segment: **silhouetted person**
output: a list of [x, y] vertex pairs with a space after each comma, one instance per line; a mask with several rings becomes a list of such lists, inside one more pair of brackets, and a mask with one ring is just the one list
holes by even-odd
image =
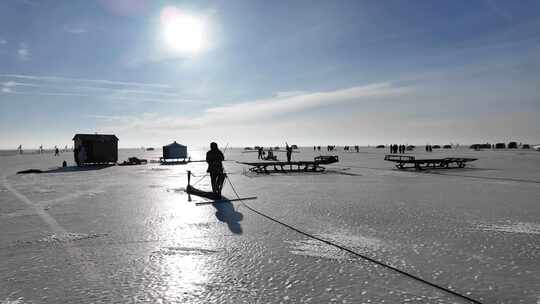
[[221, 195], [221, 190], [225, 177], [225, 175], [223, 171], [223, 167], [222, 163], [224, 160], [224, 156], [222, 152], [218, 148], [217, 143], [213, 142], [210, 145], [210, 149], [206, 155], [206, 162], [208, 163], [208, 167], [207, 172], [210, 173], [211, 182], [212, 190], [215, 194]]
[[357, 144], [355, 147], [356, 152], [359, 153], [359, 147]]
[[274, 156], [272, 148], [270, 147], [267, 153], [266, 160], [274, 160], [275, 158], [275, 156]]
[[263, 159], [264, 152], [262, 147], [258, 147], [258, 159]]
[[62, 163], [62, 167], [67, 167], [67, 162], [64, 160]]
[[314, 151], [316, 151], [316, 146], [314, 146]]
[[17, 149], [19, 154], [23, 154], [22, 145], [19, 145], [18, 149]]
[[290, 147], [287, 143], [286, 145], [286, 152], [287, 162], [291, 162], [292, 151], [292, 147]]
[[58, 147], [55, 146], [55, 151], [54, 155], [57, 156], [59, 156], [59, 151]]

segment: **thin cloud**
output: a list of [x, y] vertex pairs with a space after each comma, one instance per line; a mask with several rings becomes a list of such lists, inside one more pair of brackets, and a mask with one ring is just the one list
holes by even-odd
[[501, 17], [507, 21], [512, 21], [513, 17], [509, 12], [501, 8], [498, 3], [494, 0], [485, 0], [485, 2], [489, 9], [497, 16]]
[[141, 90], [121, 89], [122, 90], [117, 90], [118, 93], [129, 94], [134, 94], [153, 95], [167, 97], [182, 97], [178, 94], [170, 93], [157, 92], [155, 91]]
[[2, 82], [2, 86], [7, 87], [13, 87], [19, 85], [19, 83], [17, 82], [12, 81], [8, 81], [3, 83]]
[[286, 97], [278, 97], [239, 103], [218, 107], [207, 108], [200, 116], [191, 118], [185, 117], [180, 118], [152, 116], [134, 117], [123, 117], [119, 119], [109, 119], [108, 122], [115, 122], [112, 126], [116, 129], [149, 129], [171, 131], [175, 131], [187, 129], [199, 129], [223, 124], [232, 125], [259, 121], [263, 118], [269, 120], [282, 114], [296, 113], [315, 108], [344, 103], [360, 102], [370, 98], [377, 98], [402, 95], [412, 91], [411, 87], [396, 87], [389, 83], [379, 83], [369, 85], [324, 92], [307, 93]]
[[34, 2], [36, 1], [26, 0], [22, 0], [18, 3], [21, 3], [27, 5], [36, 5], [39, 3]]
[[42, 96], [72, 96], [85, 97], [113, 101], [121, 101], [135, 103], [151, 102], [154, 103], [168, 103], [172, 104], [185, 103], [190, 103], [195, 102], [192, 100], [184, 100], [174, 99], [170, 100], [164, 99], [140, 98], [136, 97], [128, 98], [105, 96], [98, 96], [90, 94], [79, 93], [65, 92], [35, 92], [15, 91], [9, 87], [3, 87], [2, 90], [3, 93], [7, 93], [19, 95]]
[[85, 27], [72, 25], [65, 25], [63, 29], [64, 29], [65, 32], [76, 35], [87, 33], [88, 31]]
[[8, 43], [7, 40], [3, 39], [0, 39], [0, 45], [6, 45]]
[[30, 59], [30, 51], [26, 43], [21, 43], [17, 51], [17, 55], [20, 61], [26, 61]]
[[[15, 91], [10, 88], [3, 87], [2, 90], [3, 92], [12, 94], [21, 95], [42, 96], [69, 96], [88, 97], [92, 97], [94, 96], [84, 94], [74, 93], [68, 93], [48, 92], [29, 92]], [[3, 91], [5, 90], [10, 90], [8, 91]]]
[[164, 88], [162, 89], [170, 88], [170, 86], [166, 84], [152, 83], [128, 82], [107, 80], [103, 79], [94, 79], [72, 78], [65, 77], [47, 76], [26, 75], [20, 74], [0, 74], [0, 77], [9, 78], [24, 79], [40, 81], [63, 82], [68, 82], [89, 83], [105, 85], [118, 86], [136, 86], [143, 87]]
[[119, 97], [109, 96], [104, 98], [114, 101], [129, 101], [139, 103], [143, 102], [160, 103], [178, 104], [179, 103], [191, 103], [195, 102], [194, 100], [176, 99], [170, 99], [148, 98], [144, 98], [130, 97], [132, 98], [124, 97]]
[[[191, 103], [196, 101], [181, 98], [181, 94], [165, 93], [160, 91], [128, 89], [120, 89], [107, 87], [85, 86], [55, 85], [37, 83], [19, 82], [10, 80], [0, 84], [3, 93], [7, 93], [19, 95], [42, 96], [73, 96], [93, 98], [97, 100], [118, 101], [124, 102], [139, 103], [149, 102], [152, 103], [168, 103], [172, 104], [185, 103]], [[16, 90], [13, 88], [19, 88]]]

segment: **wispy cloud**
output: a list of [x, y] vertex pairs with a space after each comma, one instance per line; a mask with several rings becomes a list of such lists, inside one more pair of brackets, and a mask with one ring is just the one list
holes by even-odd
[[233, 104], [217, 107], [208, 108], [199, 117], [166, 117], [148, 114], [136, 117], [107, 117], [107, 122], [112, 123], [115, 129], [145, 129], [149, 128], [155, 130], [175, 131], [187, 129], [197, 129], [226, 124], [228, 126], [232, 125], [259, 121], [263, 118], [269, 120], [283, 114], [302, 112], [310, 109], [344, 103], [362, 102], [368, 99], [401, 95], [413, 91], [412, 87], [397, 87], [389, 83], [378, 83], [370, 85], [359, 86], [332, 91], [299, 94], [292, 96], [271, 98]]
[[86, 27], [78, 25], [64, 25], [64, 28], [63, 28], [65, 32], [76, 35], [83, 34], [88, 32], [88, 30]]
[[46, 76], [25, 75], [13, 74], [0, 74], [0, 78], [6, 78], [6, 81], [0, 83], [0, 87], [7, 89], [0, 92], [18, 95], [53, 96], [72, 96], [87, 97], [107, 101], [117, 101], [133, 103], [190, 103], [195, 101], [188, 99], [166, 84], [133, 82], [115, 81], [103, 79], [86, 79]]
[[485, 2], [489, 9], [496, 15], [500, 17], [501, 17], [507, 21], [511, 21], [513, 18], [511, 14], [507, 11], [502, 8], [501, 7], [496, 1], [497, 0], [485, 0]]
[[181, 97], [179, 94], [169, 93], [159, 92], [155, 91], [143, 90], [123, 89], [120, 89], [116, 91], [116, 92], [120, 94], [136, 94], [149, 95], [165, 97], [176, 97], [180, 98]]
[[6, 45], [8, 43], [7, 40], [3, 39], [0, 38], [0, 45]]
[[34, 2], [36, 1], [26, 0], [22, 0], [18, 3], [21, 3], [27, 5], [36, 5], [39, 3]]
[[150, 83], [132, 82], [116, 81], [101, 79], [94, 79], [72, 78], [65, 77], [47, 76], [26, 75], [22, 74], [0, 74], [0, 77], [8, 78], [25, 79], [41, 81], [62, 82], [69, 82], [90, 83], [106, 85], [121, 86], [139, 86], [143, 87], [166, 88], [170, 88], [170, 86], [166, 84]]
[[17, 53], [18, 59], [22, 61], [26, 61], [30, 59], [30, 51], [26, 43], [20, 43]]

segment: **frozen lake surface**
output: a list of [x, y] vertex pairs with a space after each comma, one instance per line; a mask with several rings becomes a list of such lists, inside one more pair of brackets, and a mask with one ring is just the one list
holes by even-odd
[[[195, 173], [194, 183], [205, 174], [206, 164], [120, 166], [83, 170], [57, 170], [50, 173], [16, 175], [16, 171], [33, 168], [44, 170], [57, 166], [65, 159], [72, 166], [72, 153], [62, 153], [59, 158], [49, 154], [0, 156], [0, 303], [136, 303], [407, 303], [468, 303], [459, 298], [301, 234], [254, 213], [240, 202], [195, 206], [204, 199], [193, 197], [190, 203], [185, 192], [187, 169]], [[421, 172], [396, 170], [392, 163], [383, 161], [385, 149], [362, 148], [360, 153], [337, 151], [341, 162], [328, 166], [325, 173], [256, 175], [245, 173], [247, 167], [231, 161], [224, 163], [230, 179], [241, 196], [258, 196], [258, 200], [246, 202], [252, 208], [299, 229], [473, 298], [483, 303], [540, 303], [540, 152], [523, 150], [473, 151], [466, 149], [411, 153], [417, 156], [437, 157], [454, 156], [477, 157], [478, 161], [463, 169], [437, 169]], [[120, 150], [120, 161], [132, 156], [156, 160], [161, 154], [157, 151]], [[244, 153], [239, 149], [228, 149], [225, 154], [228, 160], [256, 161], [256, 153]], [[297, 160], [313, 160], [314, 150], [306, 148], [292, 155]], [[205, 151], [189, 151], [193, 159], [202, 159]], [[231, 199], [236, 197], [227, 183], [223, 194]], [[201, 188], [210, 188], [207, 177], [196, 185]]]

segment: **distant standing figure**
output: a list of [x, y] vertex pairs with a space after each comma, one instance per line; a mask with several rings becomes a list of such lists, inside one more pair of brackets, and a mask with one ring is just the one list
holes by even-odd
[[292, 147], [290, 147], [287, 143], [286, 146], [286, 152], [287, 162], [290, 163], [291, 161], [292, 151]]
[[23, 154], [22, 145], [19, 145], [17, 151], [18, 149], [18, 152], [19, 154]]
[[210, 175], [212, 188], [213, 193], [221, 195], [221, 191], [224, 180], [225, 180], [225, 176], [222, 163], [224, 160], [224, 156], [222, 152], [218, 148], [217, 143], [213, 142], [210, 145], [210, 149], [206, 155], [206, 162], [208, 163], [208, 167], [207, 171]]
[[43, 152], [43, 147], [41, 144], [39, 148], [39, 153], [42, 154]]
[[316, 146], [314, 146], [314, 151], [316, 151]]
[[262, 147], [258, 147], [258, 159], [263, 159], [263, 152], [264, 152]]
[[59, 156], [59, 151], [58, 147], [55, 146], [55, 154], [53, 155], [58, 156]]

